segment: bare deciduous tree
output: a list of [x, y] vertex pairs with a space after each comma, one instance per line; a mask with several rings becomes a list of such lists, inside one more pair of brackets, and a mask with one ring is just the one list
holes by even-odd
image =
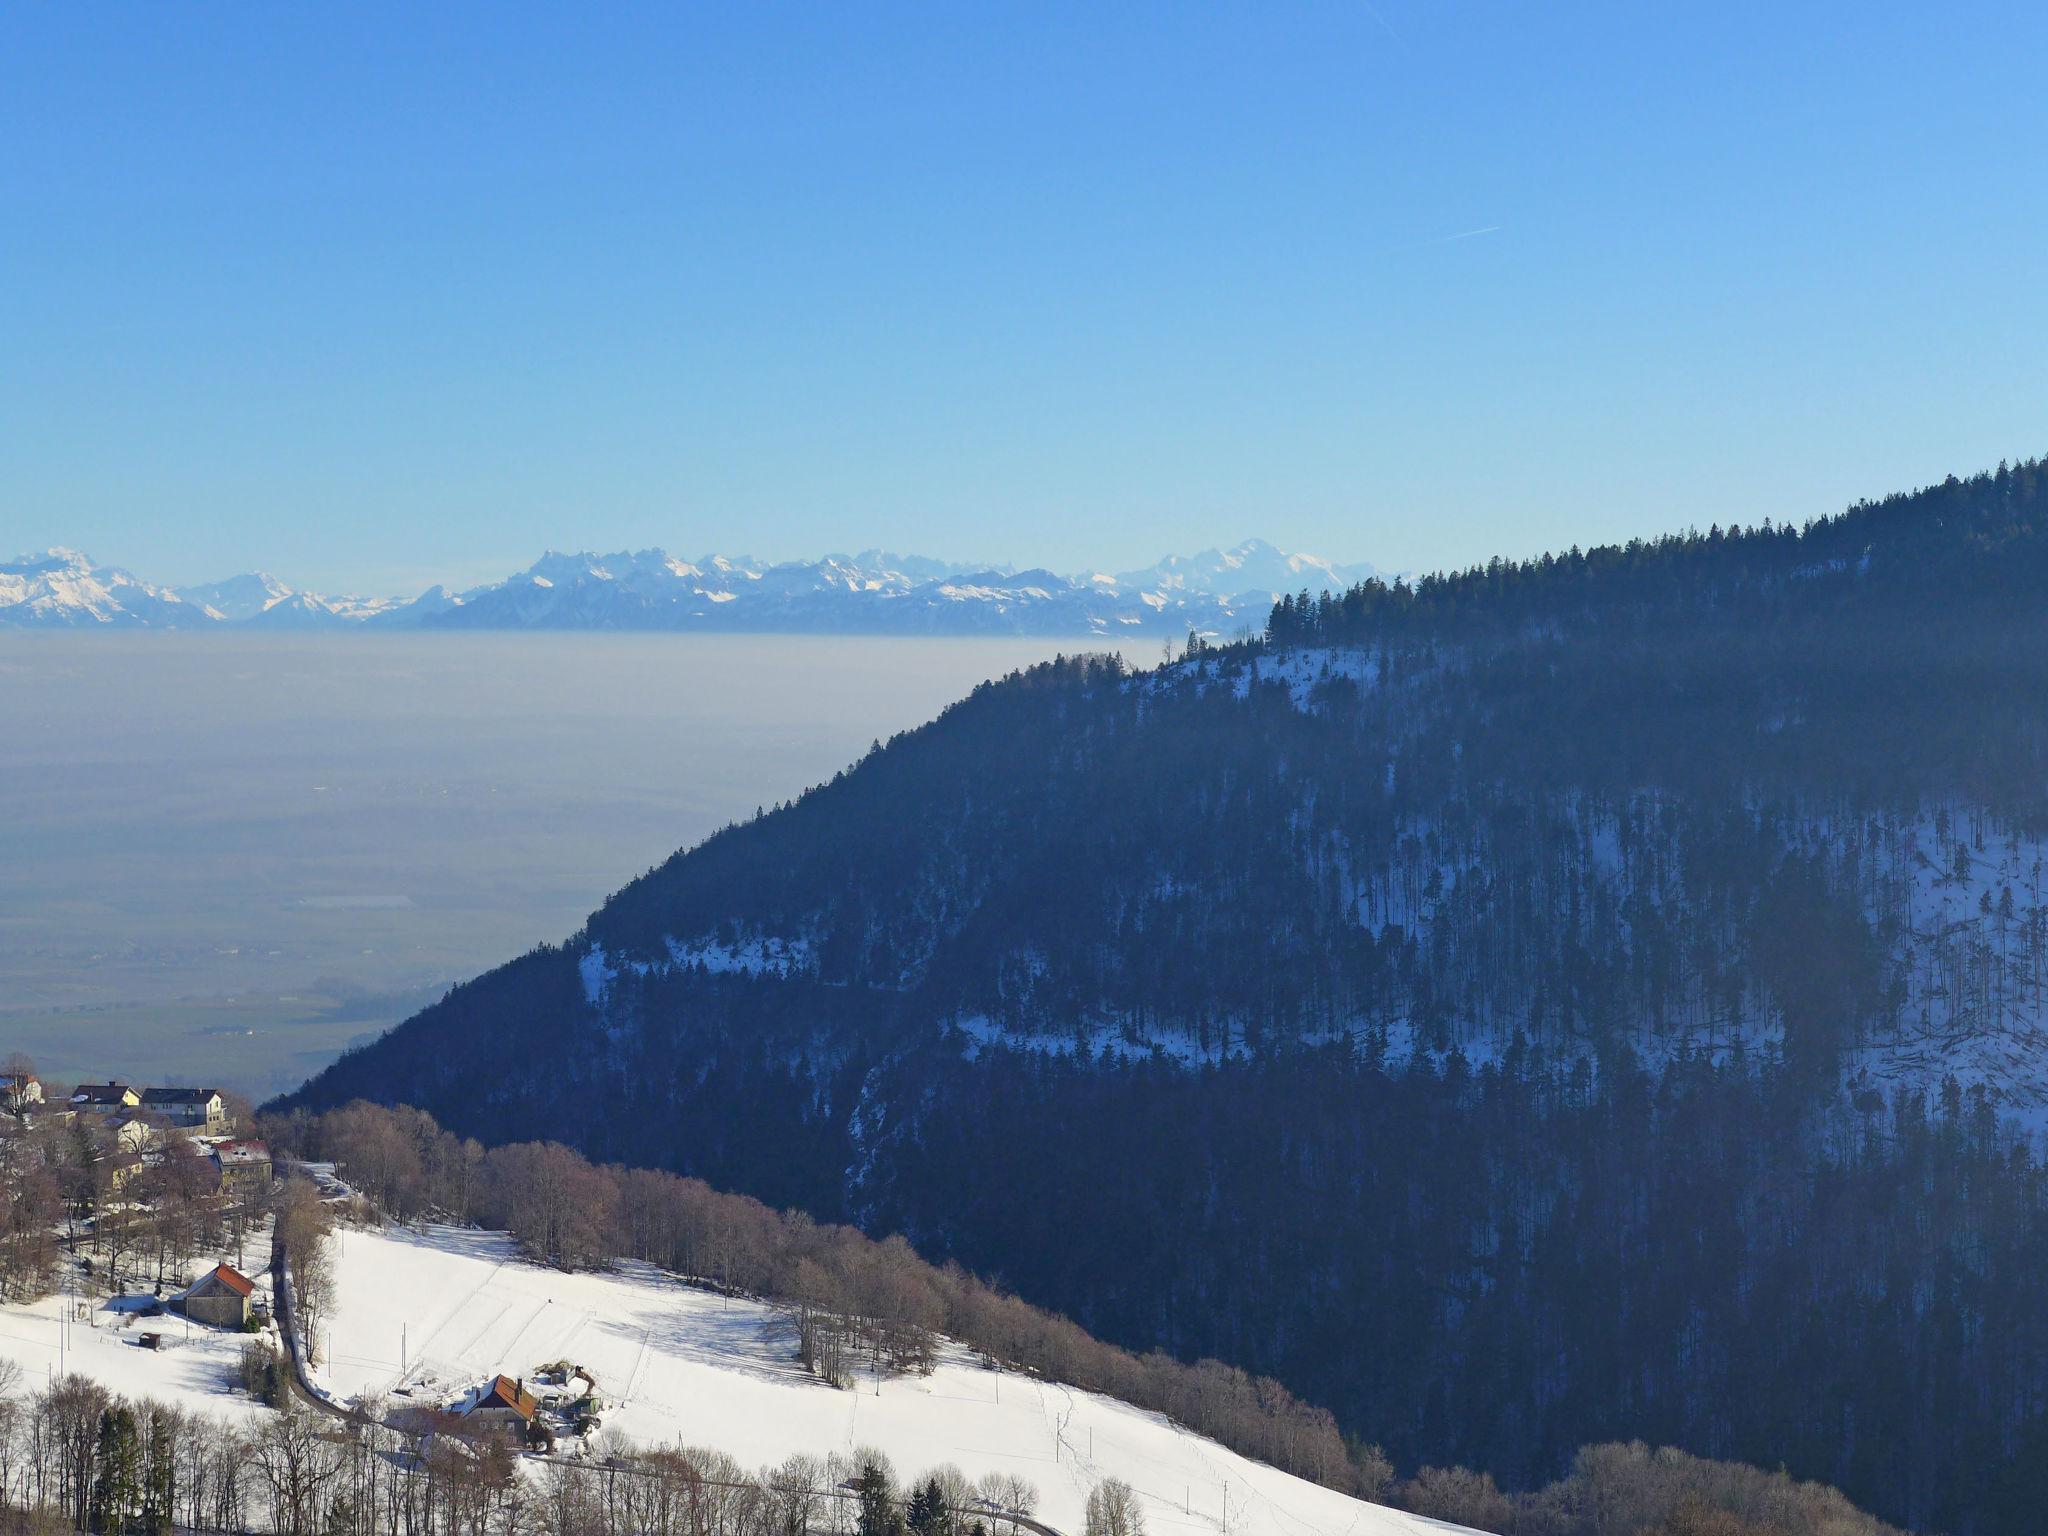
[[1085, 1508], [1085, 1536], [1144, 1536], [1145, 1524], [1136, 1494], [1128, 1483], [1110, 1477], [1099, 1483], [1090, 1491]]

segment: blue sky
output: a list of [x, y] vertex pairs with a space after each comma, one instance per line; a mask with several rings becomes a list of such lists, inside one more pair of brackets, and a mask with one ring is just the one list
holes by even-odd
[[1303, 6], [15, 6], [0, 16], [0, 547], [69, 543], [163, 581], [201, 580], [259, 564], [308, 585], [392, 591], [500, 575], [550, 546], [744, 550], [775, 559], [878, 544], [967, 557], [1110, 569], [1245, 536], [1409, 570], [1717, 520], [1795, 517], [2048, 448], [2048, 92], [2048, 19], [2039, 6], [1514, 4], [1357, 0]]

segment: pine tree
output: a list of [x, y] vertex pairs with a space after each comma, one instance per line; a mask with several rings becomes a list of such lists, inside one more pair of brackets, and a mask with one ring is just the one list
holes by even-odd
[[125, 1529], [140, 1499], [140, 1449], [134, 1415], [124, 1403], [102, 1411], [94, 1453], [93, 1475], [88, 1508], [89, 1529], [96, 1533], [116, 1533]]
[[908, 1513], [908, 1528], [916, 1536], [945, 1536], [950, 1529], [950, 1517], [945, 1504], [943, 1491], [937, 1479], [933, 1476], [915, 1490], [910, 1501]]
[[165, 1536], [172, 1530], [175, 1501], [175, 1445], [170, 1418], [163, 1408], [152, 1407], [148, 1417], [145, 1464], [142, 1493], [141, 1528], [152, 1536]]
[[888, 1475], [879, 1465], [869, 1461], [854, 1482], [858, 1497], [858, 1536], [902, 1536], [904, 1525]]

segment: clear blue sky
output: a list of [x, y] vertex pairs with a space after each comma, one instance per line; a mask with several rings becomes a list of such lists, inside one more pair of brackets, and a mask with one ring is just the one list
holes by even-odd
[[866, 546], [1109, 569], [1245, 536], [1411, 570], [1728, 518], [1795, 517], [2048, 447], [2048, 15], [2037, 5], [1354, 2], [1300, 6], [20, 5], [0, 13], [0, 547], [69, 543], [163, 581], [199, 580], [262, 564], [303, 585], [401, 590], [499, 575], [551, 546], [745, 550], [775, 558]]

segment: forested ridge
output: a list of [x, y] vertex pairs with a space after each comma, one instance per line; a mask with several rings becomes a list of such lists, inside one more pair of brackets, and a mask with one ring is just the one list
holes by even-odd
[[2048, 1102], [2048, 900], [2041, 875], [2048, 820], [2048, 536], [2043, 465], [2030, 461], [1793, 528], [1719, 529], [1280, 604], [1262, 641], [1204, 644], [1153, 673], [1076, 657], [992, 684], [803, 797], [678, 855], [617, 894], [577, 936], [484, 976], [312, 1081], [295, 1102], [409, 1101], [481, 1140], [554, 1135], [597, 1157], [661, 1165], [953, 1256], [1110, 1339], [1268, 1372], [1407, 1464], [1463, 1461], [1529, 1487], [1589, 1439], [1634, 1434], [1832, 1481], [1887, 1518], [1964, 1533], [2026, 1530], [2048, 1496], [2048, 1337], [2037, 1317], [2048, 1204], [2033, 1128]]

